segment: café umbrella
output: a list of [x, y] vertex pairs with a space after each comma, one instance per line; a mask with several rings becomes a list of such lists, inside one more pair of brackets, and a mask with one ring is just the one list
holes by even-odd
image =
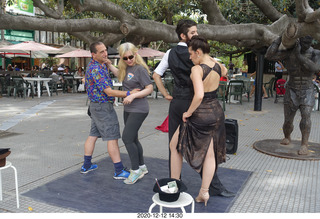
[[[3, 39], [3, 40], [0, 41], [0, 48], [3, 47], [7, 46], [12, 45], [12, 43], [8, 41]], [[3, 55], [1, 54], [3, 59], [2, 60], [2, 65], [5, 66], [6, 66], [5, 63], [5, 59], [6, 55], [4, 52]]]
[[26, 53], [30, 54], [30, 57], [41, 58], [44, 56], [48, 57], [48, 55], [44, 52], [49, 51], [58, 51], [58, 49], [53, 47], [49, 46], [39, 43], [32, 41], [27, 41], [20, 43], [2, 47], [1, 49], [0, 47], [0, 51], [8, 53]]
[[[0, 48], [0, 51], [7, 53], [14, 53], [12, 54], [21, 53], [29, 54], [29, 57], [32, 58], [44, 58], [48, 57], [48, 54], [44, 52], [48, 51], [52, 51], [57, 50], [59, 49], [49, 46], [39, 43], [32, 41], [26, 41], [24, 42], [7, 46]], [[29, 64], [30, 65], [31, 61]]]
[[77, 49], [72, 51], [71, 51], [64, 54], [58, 55], [57, 55], [54, 57], [61, 58], [70, 58], [75, 57], [82, 58], [80, 57], [87, 58], [91, 57], [91, 55], [90, 51], [81, 49]]
[[10, 45], [14, 45], [12, 43], [6, 40], [1, 40], [0, 43], [0, 48], [5, 47]]
[[66, 45], [65, 45], [57, 50], [58, 51], [54, 50], [56, 51], [49, 51], [46, 53], [51, 54], [65, 54], [65, 53], [73, 51], [78, 49], [78, 48], [71, 46], [68, 44]]
[[[92, 56], [90, 51], [81, 49], [77, 49], [60, 55], [58, 55], [54, 57], [61, 58], [70, 58], [74, 57], [83, 58], [91, 58]], [[112, 55], [118, 54], [117, 50], [111, 47], [107, 47], [109, 48], [107, 49], [109, 57]]]
[[141, 57], [148, 58], [163, 57], [165, 53], [160, 51], [145, 47], [138, 49], [138, 53]]
[[[2, 52], [0, 53], [4, 56], [3, 57], [9, 58], [18, 57], [30, 57], [30, 54], [26, 52], [18, 52], [14, 51], [16, 52]], [[6, 47], [9, 46], [14, 45], [14, 44], [6, 40], [1, 40], [0, 43], [0, 48]], [[37, 53], [38, 53], [37, 55], [42, 57], [42, 56], [46, 57], [46, 54], [42, 52], [38, 51]], [[32, 58], [36, 58], [38, 57], [32, 56]]]

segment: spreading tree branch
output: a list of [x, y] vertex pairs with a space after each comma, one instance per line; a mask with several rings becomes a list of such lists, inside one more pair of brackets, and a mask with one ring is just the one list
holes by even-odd
[[51, 9], [44, 4], [43, 4], [41, 0], [33, 0], [33, 3], [34, 7], [38, 7], [39, 9], [45, 13], [45, 15], [51, 18], [57, 19], [61, 19], [62, 17], [62, 12], [60, 10], [56, 11], [52, 9]]
[[279, 19], [284, 15], [282, 14], [272, 5], [271, 1], [261, 0], [251, 0], [260, 10], [265, 16], [273, 22], [277, 21]]
[[[59, 12], [54, 11], [45, 5], [39, 0], [34, 0], [34, 5], [44, 11], [46, 18], [41, 18], [29, 17], [21, 15], [16, 15], [4, 14], [0, 15], [0, 29], [35, 30], [61, 32], [65, 32], [71, 35], [77, 36], [88, 43], [98, 39], [90, 33], [97, 32], [108, 33], [101, 36], [100, 38], [105, 37], [107, 44], [124, 38], [133, 40], [142, 43], [161, 40], [167, 43], [177, 43], [178, 39], [175, 32], [175, 26], [144, 19], [137, 19], [126, 11], [120, 6], [112, 2], [104, 0], [85, 0], [81, 5], [79, 0], [68, 0], [79, 12], [100, 12], [110, 19], [99, 19], [92, 18], [78, 19], [67, 19], [63, 18], [62, 13], [63, 0], [59, 0]], [[291, 18], [276, 11], [269, 1], [257, 0], [251, 0], [273, 23], [270, 25], [266, 25], [254, 23], [240, 24], [231, 24], [223, 17], [215, 0], [200, 0], [204, 12], [207, 13], [210, 24], [198, 24], [198, 33], [208, 39], [226, 43], [239, 47], [255, 48], [269, 46], [274, 39], [285, 33], [292, 39], [306, 35], [310, 35], [320, 41], [320, 26], [319, 19], [320, 10], [313, 11], [310, 7], [307, 0], [296, 0], [298, 19]], [[289, 24], [294, 24], [295, 30], [293, 35], [292, 29], [288, 30]]]
[[306, 15], [305, 22], [310, 23], [315, 22], [319, 22], [320, 18], [320, 8], [315, 11], [311, 13], [309, 13]]
[[296, 11], [298, 19], [298, 22], [304, 22], [307, 15], [308, 14], [312, 13], [314, 11], [309, 5], [308, 0], [296, 0]]
[[220, 10], [218, 5], [215, 0], [200, 0], [200, 2], [202, 6], [202, 8], [205, 14], [207, 14], [207, 17], [209, 24], [216, 25], [227, 25], [232, 24], [226, 20], [223, 16]]

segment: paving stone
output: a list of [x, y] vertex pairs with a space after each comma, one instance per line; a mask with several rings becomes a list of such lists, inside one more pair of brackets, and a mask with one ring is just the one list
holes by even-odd
[[[2, 172], [4, 200], [0, 202], [0, 213], [12, 212], [17, 213], [70, 213], [75, 212], [68, 209], [60, 208], [36, 201], [22, 195], [23, 193], [77, 170], [80, 170], [83, 160], [83, 150], [90, 126], [90, 118], [86, 115], [87, 109], [86, 102], [87, 98], [85, 94], [74, 93], [64, 94], [59, 92], [58, 96], [47, 97], [45, 93], [41, 98], [16, 99], [5, 97], [0, 99], [0, 125], [13, 118], [20, 118], [15, 125], [4, 131], [17, 134], [1, 137], [1, 147], [10, 147], [12, 152], [8, 158], [17, 169], [18, 173], [20, 200], [20, 208], [16, 209], [13, 172], [9, 170]], [[228, 155], [228, 161], [219, 166], [249, 171], [253, 173], [230, 209], [230, 213], [320, 213], [320, 161], [304, 161], [275, 157], [259, 152], [253, 148], [253, 143], [266, 139], [282, 139], [283, 106], [281, 102], [274, 104], [273, 97], [262, 102], [262, 111], [258, 112], [253, 111], [254, 105], [252, 98], [250, 102], [244, 101], [242, 105], [238, 104], [226, 104], [226, 118], [237, 119], [239, 124], [239, 146], [236, 155]], [[155, 129], [156, 126], [161, 125], [168, 114], [169, 102], [162, 98], [156, 99], [149, 98], [150, 112], [139, 133], [139, 137], [144, 148], [144, 156], [168, 159], [168, 135]], [[320, 143], [320, 111], [313, 111], [311, 115], [312, 129], [310, 135], [310, 141]], [[95, 149], [93, 160], [99, 160], [108, 156], [106, 144], [98, 140]], [[292, 134], [292, 139], [301, 140], [299, 126], [300, 114], [297, 113], [294, 123], [295, 128]], [[123, 126], [123, 106], [117, 106], [116, 110], [122, 132]], [[121, 153], [127, 153], [124, 145], [120, 138], [119, 143]], [[29, 116], [20, 117], [24, 113]], [[32, 207], [32, 212], [27, 208]]]

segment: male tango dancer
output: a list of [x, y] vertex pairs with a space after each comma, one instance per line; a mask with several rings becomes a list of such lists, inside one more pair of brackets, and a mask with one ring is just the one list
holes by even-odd
[[[187, 111], [191, 103], [193, 96], [192, 82], [190, 78], [191, 70], [193, 64], [189, 57], [190, 57], [186, 43], [191, 39], [193, 35], [198, 35], [196, 22], [189, 20], [180, 20], [177, 25], [176, 32], [180, 41], [177, 46], [167, 51], [157, 68], [154, 70], [153, 78], [159, 90], [166, 99], [170, 101], [169, 114], [169, 142], [171, 142], [172, 137], [179, 126], [182, 122], [182, 114]], [[211, 196], [216, 195], [227, 197], [235, 196], [235, 194], [226, 190], [226, 189], [221, 183], [217, 175], [215, 174], [209, 189], [209, 193]], [[162, 82], [161, 77], [168, 68], [171, 70], [174, 80], [174, 87], [172, 96], [168, 94]], [[170, 151], [169, 149], [169, 170], [170, 168]]]

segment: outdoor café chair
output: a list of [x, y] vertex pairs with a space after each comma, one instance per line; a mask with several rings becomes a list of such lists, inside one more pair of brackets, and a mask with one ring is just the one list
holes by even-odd
[[18, 94], [19, 97], [19, 92], [23, 98], [26, 98], [27, 94], [27, 92], [29, 89], [31, 90], [32, 98], [34, 97], [33, 90], [30, 83], [23, 80], [24, 79], [20, 76], [12, 76], [12, 78], [14, 86], [14, 91], [13, 95], [15, 99]]
[[218, 93], [218, 99], [222, 101], [223, 110], [225, 111], [226, 96], [227, 94], [227, 81], [220, 81], [219, 84], [218, 90], [217, 95]]
[[276, 78], [274, 77], [272, 78], [271, 78], [269, 82], [263, 83], [263, 87], [264, 86], [268, 96], [269, 98], [270, 96], [273, 97], [273, 90], [275, 86], [275, 80]]
[[72, 93], [74, 93], [75, 87], [76, 87], [74, 83], [73, 84], [74, 78], [74, 76], [72, 75], [63, 75], [63, 93], [68, 92], [68, 88], [72, 89]]
[[242, 104], [242, 95], [244, 92], [244, 81], [242, 80], [231, 80], [229, 81], [228, 90], [228, 100], [230, 105], [231, 96], [233, 95], [235, 98], [233, 99], [238, 99], [236, 98], [240, 97], [240, 104]]

